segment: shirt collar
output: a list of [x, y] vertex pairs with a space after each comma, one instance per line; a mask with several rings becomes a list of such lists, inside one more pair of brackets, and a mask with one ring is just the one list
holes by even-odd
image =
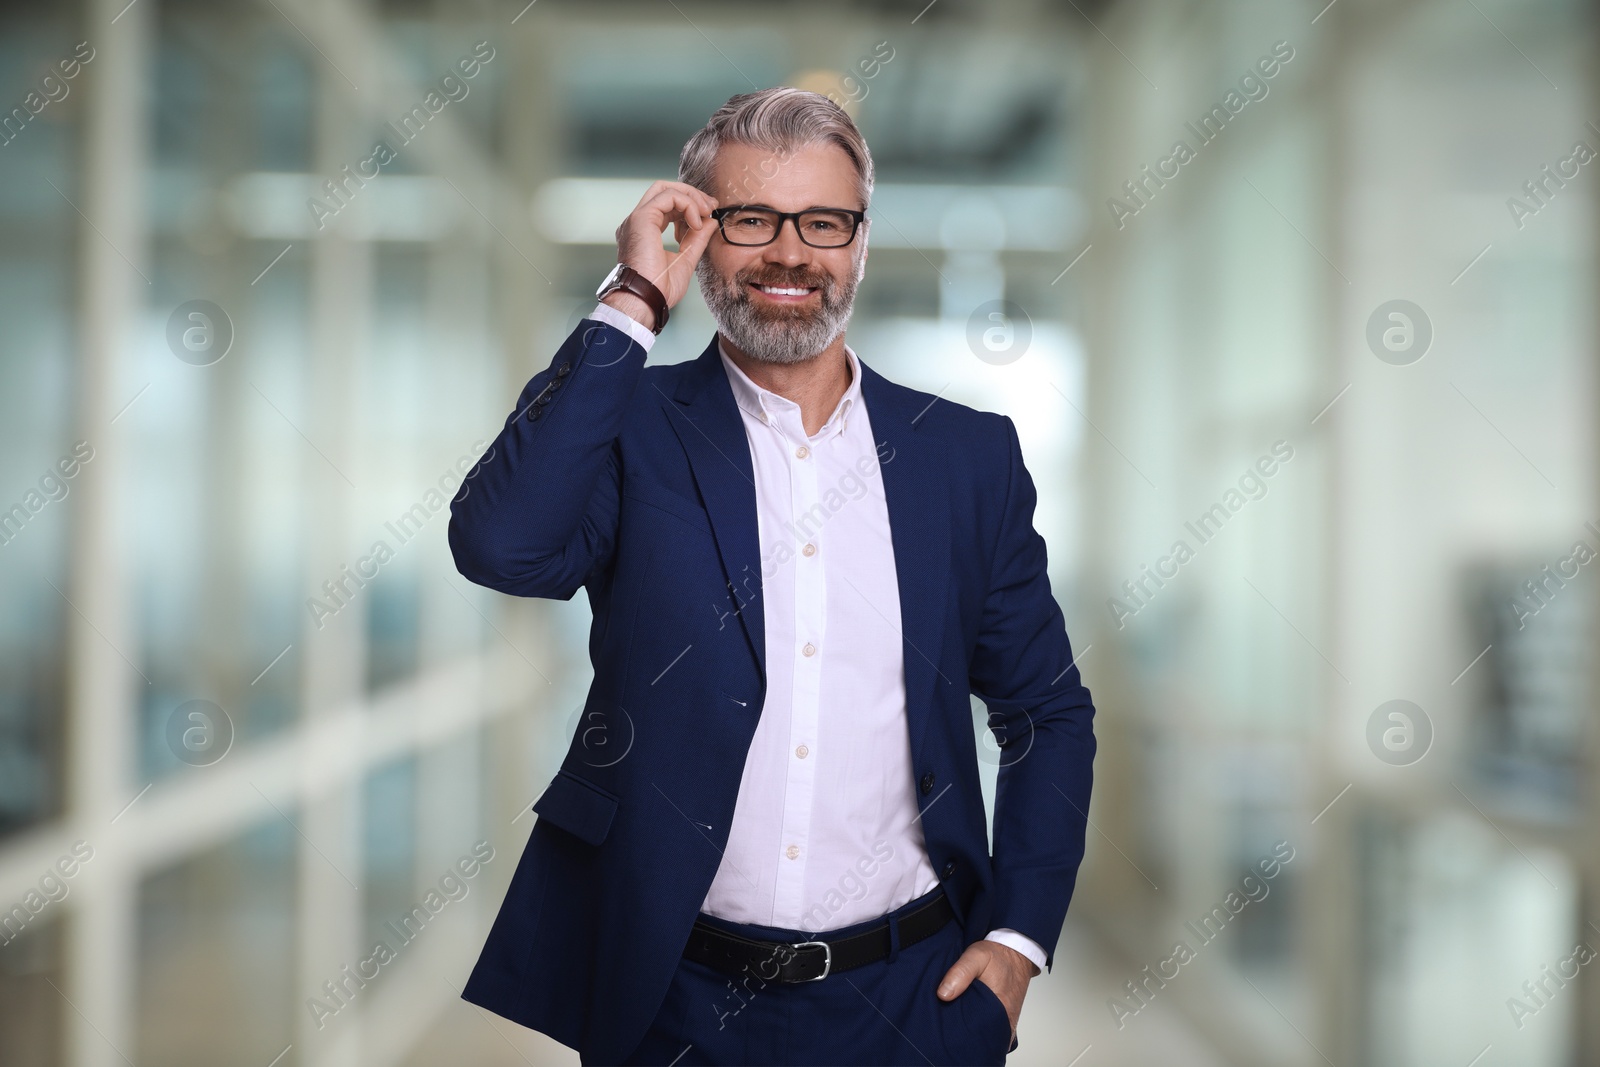
[[[717, 341], [718, 350], [737, 404], [741, 409], [764, 423], [771, 424], [785, 412], [792, 412], [798, 421], [798, 404], [754, 383], [730, 357], [719, 334]], [[862, 375], [859, 360], [848, 344], [844, 348], [852, 380], [832, 414], [817, 435], [826, 436], [844, 431], [850, 413], [860, 399]]]

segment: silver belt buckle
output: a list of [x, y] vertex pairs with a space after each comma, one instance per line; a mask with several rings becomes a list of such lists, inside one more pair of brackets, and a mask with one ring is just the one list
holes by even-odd
[[827, 977], [831, 971], [831, 947], [826, 941], [808, 941], [804, 942], [791, 943], [790, 947], [798, 950], [805, 947], [820, 946], [824, 948], [825, 954], [825, 962], [823, 972], [814, 978], [802, 980], [804, 982], [816, 981]]

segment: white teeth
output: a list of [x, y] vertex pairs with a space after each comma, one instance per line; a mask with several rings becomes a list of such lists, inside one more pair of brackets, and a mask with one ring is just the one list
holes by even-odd
[[782, 288], [763, 285], [757, 285], [764, 292], [775, 295], [801, 296], [809, 294], [813, 290], [809, 288]]

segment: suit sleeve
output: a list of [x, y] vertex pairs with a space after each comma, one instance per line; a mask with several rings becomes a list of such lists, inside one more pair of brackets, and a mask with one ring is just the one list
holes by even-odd
[[1014, 424], [1005, 417], [1009, 471], [998, 544], [969, 673], [970, 690], [984, 701], [1002, 752], [997, 784], [993, 836], [995, 901], [989, 926], [1018, 932], [1045, 950], [1048, 970], [1083, 858], [1096, 742], [1091, 728], [1094, 710], [1089, 691], [1082, 685], [1060, 609], [1050, 590], [1045, 542], [1032, 526], [1037, 494], [1024, 464]]
[[640, 380], [648, 348], [629, 332], [595, 318], [582, 320], [546, 368], [529, 380], [501, 431], [451, 503], [448, 540], [458, 571], [472, 582], [512, 595], [568, 599], [610, 560], [620, 506], [621, 470], [616, 442], [628, 404]]

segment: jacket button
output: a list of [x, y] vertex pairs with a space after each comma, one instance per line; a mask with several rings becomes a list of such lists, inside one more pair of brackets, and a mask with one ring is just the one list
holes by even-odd
[[530, 421], [537, 421], [542, 414], [543, 414], [544, 408], [536, 406], [530, 410], [528, 417]]
[[569, 374], [571, 370], [571, 366], [569, 362], [563, 362], [557, 369], [556, 373], [558, 377], [564, 377]]
[[935, 782], [935, 777], [933, 773], [929, 772], [924, 775], [920, 782], [920, 786], [921, 792], [925, 795], [929, 794], [932, 790]]
[[954, 860], [946, 862], [942, 869], [942, 876], [948, 878], [953, 874], [955, 867]]

